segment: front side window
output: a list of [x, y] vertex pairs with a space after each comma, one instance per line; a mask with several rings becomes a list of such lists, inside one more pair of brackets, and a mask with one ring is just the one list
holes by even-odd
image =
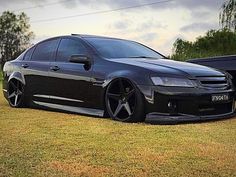
[[34, 61], [48, 61], [53, 60], [54, 56], [59, 40], [60, 39], [54, 39], [52, 40], [46, 41], [38, 44], [36, 47], [36, 48], [32, 56], [31, 60]]
[[85, 47], [80, 41], [71, 39], [62, 39], [59, 46], [57, 53], [56, 61], [60, 62], [64, 62], [68, 61], [71, 56], [77, 54], [86, 54], [87, 52], [86, 48]]

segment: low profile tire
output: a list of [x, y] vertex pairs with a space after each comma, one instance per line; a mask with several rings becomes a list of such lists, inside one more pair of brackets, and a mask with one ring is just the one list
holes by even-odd
[[9, 105], [12, 107], [18, 108], [20, 107], [24, 107], [25, 103], [24, 105], [24, 85], [20, 81], [15, 79], [11, 79], [8, 83], [8, 89], [7, 93]]
[[120, 78], [118, 78], [111, 82], [107, 88], [105, 96], [106, 109], [111, 118], [118, 121], [127, 122], [142, 122], [145, 120], [144, 101], [143, 97], [138, 88], [130, 81], [126, 79]]

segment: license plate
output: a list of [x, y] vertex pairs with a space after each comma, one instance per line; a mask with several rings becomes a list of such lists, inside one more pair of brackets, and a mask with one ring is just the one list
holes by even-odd
[[230, 100], [229, 99], [229, 95], [227, 94], [219, 94], [215, 95], [212, 95], [212, 102], [222, 102]]

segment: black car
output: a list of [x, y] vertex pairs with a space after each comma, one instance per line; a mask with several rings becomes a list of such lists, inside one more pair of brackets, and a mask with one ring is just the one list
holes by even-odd
[[227, 72], [230, 73], [233, 78], [232, 80], [235, 87], [236, 85], [236, 55], [233, 55], [229, 56], [222, 56], [206, 58], [192, 59], [187, 62], [194, 63], [202, 65], [219, 69]]
[[230, 117], [234, 115], [235, 106], [234, 97], [235, 91], [229, 74], [207, 67], [189, 63], [178, 62], [167, 59], [159, 53], [139, 43], [131, 41], [112, 38], [84, 35], [72, 35], [52, 38], [41, 42], [33, 46], [23, 53], [16, 59], [5, 64], [4, 71], [3, 91], [6, 98], [9, 102], [10, 106], [14, 107], [35, 106], [98, 116], [104, 116], [108, 115], [116, 120], [127, 122], [143, 122], [145, 118], [162, 120], [167, 121], [181, 121], [214, 119]]

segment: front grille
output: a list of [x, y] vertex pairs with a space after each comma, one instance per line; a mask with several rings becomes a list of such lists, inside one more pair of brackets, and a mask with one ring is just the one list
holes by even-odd
[[197, 77], [202, 87], [208, 88], [223, 89], [228, 87], [229, 85], [229, 83], [226, 77], [224, 76], [220, 77]]

